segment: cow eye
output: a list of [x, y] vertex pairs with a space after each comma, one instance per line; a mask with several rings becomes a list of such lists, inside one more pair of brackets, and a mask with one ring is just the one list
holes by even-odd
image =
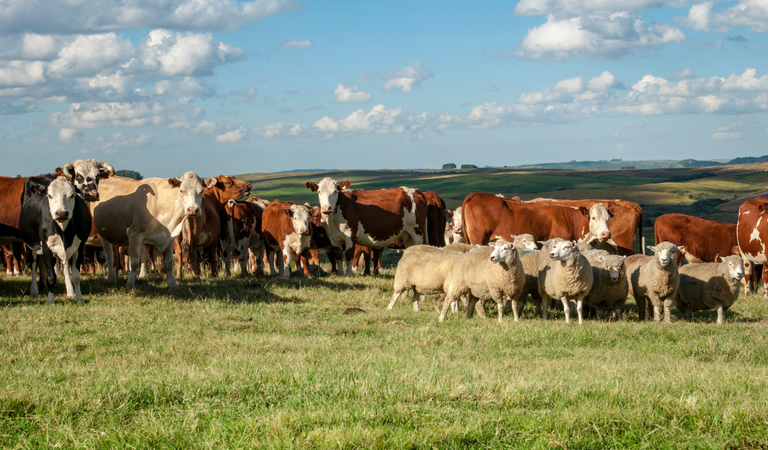
[[231, 186], [233, 184], [231, 182], [227, 182], [226, 184], [227, 186]]

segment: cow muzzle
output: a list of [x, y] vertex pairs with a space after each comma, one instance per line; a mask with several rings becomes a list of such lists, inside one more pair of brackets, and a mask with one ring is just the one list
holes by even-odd
[[600, 232], [599, 237], [600, 241], [605, 241], [611, 238], [611, 234], [610, 231], [602, 231], [604, 232]]
[[462, 233], [462, 229], [460, 228], [452, 228], [453, 233], [456, 234], [460, 234]]
[[186, 210], [186, 215], [189, 216], [194, 217], [199, 215], [199, 210], [201, 210], [197, 207], [187, 207]]
[[308, 229], [304, 228], [300, 229], [300, 235], [305, 236], [309, 235], [309, 233]]
[[98, 191], [94, 190], [85, 190], [83, 193], [83, 198], [85, 201], [92, 202], [99, 201], [99, 195]]
[[59, 210], [55, 212], [55, 220], [58, 221], [65, 221], [69, 220], [69, 215], [68, 211], [64, 210]]
[[332, 208], [329, 206], [322, 206], [321, 209], [321, 213], [324, 214], [328, 214], [332, 213]]

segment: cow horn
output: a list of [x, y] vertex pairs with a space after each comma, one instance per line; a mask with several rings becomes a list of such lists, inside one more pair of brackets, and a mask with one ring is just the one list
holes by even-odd
[[99, 167], [104, 169], [104, 171], [108, 172], [112, 175], [115, 175], [116, 172], [113, 166], [107, 163], [103, 162], [98, 162]]
[[69, 180], [71, 181], [71, 180], [74, 176], [74, 167], [72, 163], [70, 163], [72, 162], [65, 164], [62, 169], [65, 177]]

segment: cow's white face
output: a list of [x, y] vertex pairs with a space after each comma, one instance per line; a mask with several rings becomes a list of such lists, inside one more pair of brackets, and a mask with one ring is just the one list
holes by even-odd
[[308, 182], [304, 185], [314, 192], [318, 192], [319, 203], [322, 216], [327, 216], [331, 214], [335, 211], [340, 191], [350, 185], [350, 181], [337, 182], [329, 177], [325, 177], [318, 185], [313, 182]]
[[570, 256], [572, 252], [578, 252], [578, 248], [574, 242], [563, 240], [552, 242], [550, 246], [550, 258], [554, 260], [566, 261]]
[[75, 200], [76, 193], [75, 188], [65, 177], [58, 177], [51, 182], [47, 189], [47, 196], [49, 211], [53, 219], [62, 230], [66, 229], [68, 222], [72, 218], [76, 199]]
[[179, 189], [177, 199], [177, 206], [181, 207], [184, 212], [185, 216], [193, 217], [200, 215], [201, 207], [202, 194], [205, 188], [213, 186], [217, 183], [217, 179], [213, 177], [202, 180], [198, 175], [193, 172], [187, 172], [182, 178], [171, 178], [168, 180], [171, 185]]
[[463, 208], [459, 207], [454, 210], [451, 224], [452, 226], [452, 230], [454, 234], [462, 234], [462, 209]]
[[89, 201], [99, 201], [98, 186], [100, 180], [115, 175], [115, 169], [109, 164], [91, 159], [79, 160], [66, 164], [62, 169], [62, 173], [73, 183], [76, 188], [82, 195], [84, 200]]
[[681, 251], [685, 247], [678, 247], [668, 241], [664, 241], [656, 246], [648, 246], [647, 248], [655, 252], [655, 254], [658, 259], [661, 266], [666, 266], [670, 264], [677, 264], [677, 252]]
[[286, 214], [290, 216], [293, 227], [295, 233], [301, 236], [308, 236], [310, 233], [310, 229], [309, 225], [310, 221], [310, 209], [304, 205], [291, 205], [290, 209], [286, 209]]
[[608, 226], [609, 220], [611, 218], [611, 214], [602, 203], [599, 203], [592, 205], [588, 212], [589, 220], [589, 231], [602, 242], [603, 242], [611, 238], [611, 233]]
[[743, 261], [741, 257], [737, 255], [733, 255], [723, 258], [723, 260], [727, 265], [731, 278], [738, 280], [740, 280], [744, 277], [745, 271]]
[[490, 256], [490, 261], [494, 263], [514, 261], [516, 254], [516, 250], [513, 244], [509, 242], [501, 240], [498, 240], [489, 244], [494, 247], [494, 249]]

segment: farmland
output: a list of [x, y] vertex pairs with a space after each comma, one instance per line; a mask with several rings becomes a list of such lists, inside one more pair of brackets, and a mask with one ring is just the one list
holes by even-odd
[[[130, 292], [122, 288], [127, 277], [120, 275], [118, 288], [107, 285], [104, 274], [84, 276], [82, 288], [87, 304], [81, 307], [63, 297], [63, 283], [59, 283], [56, 306], [46, 306], [44, 298], [28, 297], [30, 277], [0, 278], [0, 446], [4, 448], [369, 448], [766, 448], [768, 437], [768, 302], [757, 296], [741, 297], [717, 327], [715, 312], [697, 313], [691, 324], [676, 314], [674, 324], [639, 323], [633, 299], [623, 322], [590, 319], [583, 326], [564, 323], [562, 311], [546, 322], [533, 318], [533, 306], [527, 304], [523, 321], [497, 323], [489, 307], [489, 321], [451, 315], [445, 323], [437, 323], [436, 298], [427, 299], [418, 314], [402, 299], [392, 312], [385, 309], [391, 294], [393, 269], [385, 269], [380, 277], [303, 279], [221, 277], [179, 280], [180, 290], [168, 292], [163, 276], [154, 273]], [[408, 186], [437, 190], [455, 207], [467, 192], [479, 190], [531, 198], [540, 196], [624, 198], [642, 203], [647, 216], [668, 211], [692, 212], [705, 217], [736, 217], [718, 208], [730, 200], [763, 190], [768, 181], [767, 165], [598, 172], [528, 171], [493, 169], [451, 173], [390, 171], [330, 173], [326, 175], [353, 180], [352, 188]], [[316, 181], [327, 173], [247, 175], [259, 197], [316, 202], [317, 196], [302, 186], [309, 178]]]

